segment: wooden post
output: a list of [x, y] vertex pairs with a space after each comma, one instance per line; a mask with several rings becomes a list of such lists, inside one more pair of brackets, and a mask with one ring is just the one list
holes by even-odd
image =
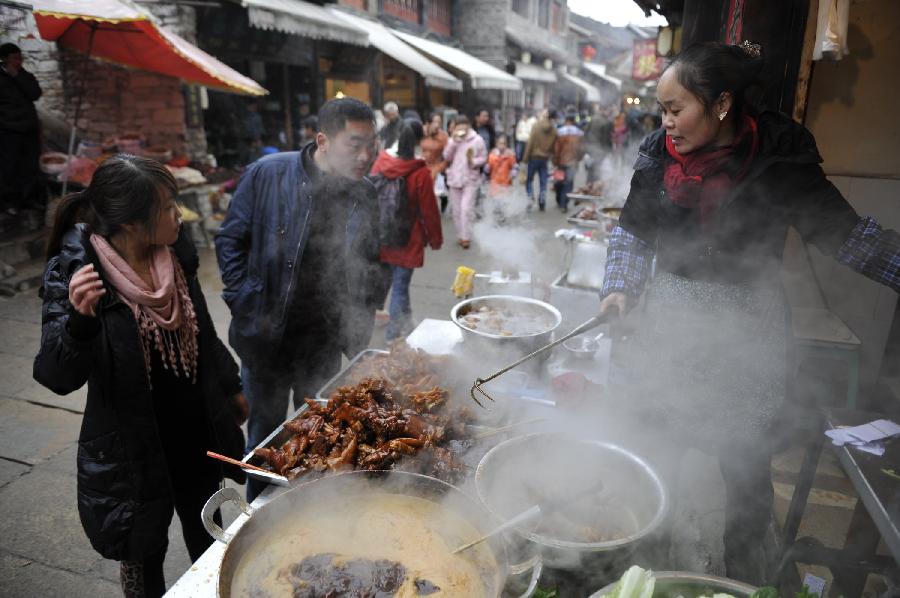
[[808, 100], [808, 94], [813, 68], [813, 62], [812, 58], [816, 36], [818, 13], [818, 1], [810, 0], [806, 22], [795, 96], [792, 114], [793, 119], [800, 124], [804, 124]]
[[290, 79], [290, 66], [286, 63], [282, 63], [282, 74], [285, 132], [286, 145], [289, 150], [294, 150], [294, 141], [291, 108], [292, 101]]
[[322, 104], [324, 95], [324, 79], [320, 77], [319, 68], [319, 46], [314, 38], [312, 41], [311, 87], [310, 92], [310, 110], [312, 114], [317, 114]]

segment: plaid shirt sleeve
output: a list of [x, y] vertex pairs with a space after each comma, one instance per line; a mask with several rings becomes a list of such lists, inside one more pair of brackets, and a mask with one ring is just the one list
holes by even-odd
[[874, 218], [861, 218], [835, 256], [837, 261], [864, 275], [900, 293], [900, 233], [893, 230], [884, 230]]
[[604, 281], [600, 293], [602, 298], [614, 292], [622, 292], [635, 299], [640, 296], [649, 277], [652, 266], [653, 256], [653, 250], [643, 241], [617, 225], [612, 232], [609, 241]]

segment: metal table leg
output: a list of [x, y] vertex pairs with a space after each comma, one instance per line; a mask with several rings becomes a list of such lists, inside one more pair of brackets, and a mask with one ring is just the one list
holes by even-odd
[[[806, 450], [785, 522], [782, 534], [782, 551], [778, 566], [775, 571], [776, 577], [774, 585], [778, 586], [785, 581], [785, 576], [788, 572], [788, 568], [793, 565], [792, 550], [797, 540], [797, 535], [811, 490], [813, 485], [818, 464], [826, 438], [819, 426], [815, 426], [811, 441]], [[821, 417], [816, 417], [817, 421], [821, 421]]]

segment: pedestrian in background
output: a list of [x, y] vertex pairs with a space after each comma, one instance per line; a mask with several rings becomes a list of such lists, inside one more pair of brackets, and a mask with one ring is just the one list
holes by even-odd
[[243, 131], [240, 152], [241, 160], [243, 165], [250, 164], [256, 160], [262, 155], [263, 139], [265, 132], [264, 125], [259, 110], [259, 106], [257, 100], [250, 100], [244, 107], [244, 113], [242, 119]]
[[557, 133], [557, 128], [554, 121], [556, 114], [544, 109], [541, 114], [541, 118], [533, 126], [523, 157], [527, 165], [526, 192], [531, 202], [527, 209], [531, 210], [534, 202], [533, 185], [534, 176], [538, 175], [540, 187], [538, 197], [538, 203], [540, 211], [545, 211], [548, 171], [548, 161], [552, 155]]
[[530, 136], [533, 126], [538, 121], [530, 110], [524, 110], [521, 114], [515, 128], [515, 153], [517, 162], [522, 162], [526, 146]]
[[474, 122], [474, 127], [476, 132], [483, 140], [488, 151], [494, 147], [496, 138], [496, 131], [490, 115], [490, 111], [485, 108], [483, 108], [476, 111]]
[[434, 195], [440, 199], [441, 205], [441, 213], [445, 211], [448, 200], [448, 190], [444, 172], [448, 164], [443, 157], [443, 152], [449, 140], [449, 136], [442, 126], [442, 116], [438, 113], [433, 113], [428, 124], [424, 128], [424, 136], [420, 144], [422, 156], [431, 174], [434, 184]]
[[575, 113], [568, 113], [565, 118], [564, 125], [558, 129], [554, 150], [553, 160], [554, 166], [554, 183], [557, 205], [564, 214], [567, 210], [568, 195], [572, 190], [575, 176], [579, 163], [583, 155], [582, 139], [584, 135], [583, 131], [575, 124], [576, 117]]
[[468, 119], [463, 115], [458, 115], [452, 135], [444, 151], [443, 157], [449, 164], [446, 172], [454, 223], [457, 236], [457, 242], [463, 249], [469, 249], [471, 240], [471, 225], [474, 218], [475, 204], [482, 178], [481, 169], [487, 159], [487, 151], [483, 139], [469, 125]]
[[604, 110], [598, 107], [585, 130], [585, 136], [583, 140], [585, 151], [591, 156], [591, 164], [588, 170], [588, 182], [601, 180], [602, 162], [612, 149], [612, 122]]
[[[253, 449], [285, 419], [292, 392], [295, 408], [299, 406], [340, 370], [342, 353], [351, 359], [367, 346], [373, 332], [375, 309], [385, 302], [387, 277], [381, 264], [377, 206], [373, 184], [365, 180], [376, 154], [377, 145], [373, 112], [367, 105], [353, 98], [330, 99], [318, 113], [320, 129], [315, 140], [298, 152], [282, 152], [257, 161], [243, 174], [215, 241], [221, 276], [225, 286], [222, 295], [232, 314], [229, 341], [241, 359], [243, 381], [251, 409], [248, 425], [248, 449]], [[247, 497], [252, 500], [264, 485], [250, 479]]]
[[119, 560], [123, 593], [127, 597], [161, 597], [166, 590], [163, 569], [173, 511], [178, 513], [189, 557], [195, 562], [212, 542], [198, 515], [209, 496], [217, 490], [225, 475], [242, 484], [246, 475], [240, 470], [205, 457], [207, 449], [240, 459], [245, 440], [239, 426], [247, 417], [247, 403], [243, 396], [236, 362], [216, 334], [197, 275], [199, 260], [193, 244], [181, 229], [176, 180], [162, 164], [139, 156], [115, 155], [99, 165], [87, 190], [67, 196], [58, 208], [48, 247], [48, 260], [41, 290], [43, 301], [41, 345], [34, 363], [34, 379], [57, 394], [68, 394], [87, 384], [87, 401], [78, 442], [77, 465], [78, 510], [82, 525], [94, 549], [106, 559]]
[[318, 130], [318, 118], [312, 114], [303, 119], [299, 139], [298, 147], [301, 148], [314, 140]]
[[508, 137], [504, 134], [497, 136], [496, 147], [489, 153], [487, 167], [489, 174], [489, 197], [495, 198], [505, 196], [510, 192], [514, 178], [518, 171], [515, 153], [508, 146]]
[[431, 171], [424, 160], [415, 158], [417, 145], [423, 140], [424, 132], [421, 123], [413, 119], [406, 119], [400, 130], [396, 151], [390, 150], [382, 151], [372, 168], [371, 175], [381, 175], [389, 179], [404, 178], [408, 211], [409, 237], [405, 245], [397, 247], [382, 246], [380, 256], [382, 262], [391, 267], [391, 295], [389, 307], [390, 320], [384, 338], [389, 342], [408, 335], [415, 326], [412, 313], [409, 289], [414, 269], [424, 266], [424, 249], [427, 244], [434, 250], [439, 250], [443, 243], [441, 220], [433, 190], [433, 182]]
[[393, 147], [397, 140], [399, 129], [402, 124], [398, 105], [394, 102], [387, 102], [383, 108], [383, 113], [385, 121], [383, 126], [378, 133], [382, 149], [387, 149]]
[[27, 205], [28, 200], [34, 196], [39, 178], [39, 159], [40, 151], [39, 122], [34, 103], [43, 93], [35, 77], [23, 67], [21, 51], [15, 44], [5, 43], [0, 46], [0, 232], [10, 231], [22, 221], [19, 214]]

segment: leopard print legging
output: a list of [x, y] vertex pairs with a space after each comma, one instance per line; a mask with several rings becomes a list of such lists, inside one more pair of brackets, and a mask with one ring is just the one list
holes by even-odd
[[134, 561], [122, 561], [120, 564], [120, 580], [123, 592], [124, 598], [144, 598], [144, 566], [142, 562]]
[[165, 556], [164, 552], [160, 555], [154, 555], [142, 561], [120, 561], [120, 580], [124, 598], [159, 598], [165, 593], [165, 581], [163, 571], [163, 564]]

